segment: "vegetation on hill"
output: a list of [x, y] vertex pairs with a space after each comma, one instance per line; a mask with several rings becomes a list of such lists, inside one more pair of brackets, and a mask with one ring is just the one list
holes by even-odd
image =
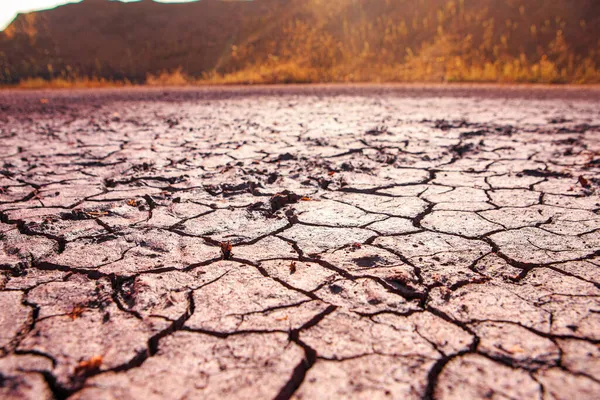
[[434, 81], [581, 83], [600, 83], [600, 3], [596, 0], [554, 0], [550, 2], [543, 0], [270, 0], [236, 1], [203, 0], [197, 3], [165, 4], [149, 1], [122, 3], [103, 0], [88, 0], [52, 10], [21, 15], [0, 35], [0, 82], [6, 84], [43, 85], [46, 80], [83, 81], [93, 85], [108, 81], [158, 84], [181, 84], [202, 82], [239, 83]]

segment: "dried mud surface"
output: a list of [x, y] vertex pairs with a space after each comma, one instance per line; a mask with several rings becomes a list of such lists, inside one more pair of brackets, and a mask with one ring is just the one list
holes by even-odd
[[600, 90], [588, 89], [361, 87], [252, 88], [0, 93], [0, 397], [7, 399], [157, 399], [338, 398], [455, 399], [598, 399], [600, 391]]

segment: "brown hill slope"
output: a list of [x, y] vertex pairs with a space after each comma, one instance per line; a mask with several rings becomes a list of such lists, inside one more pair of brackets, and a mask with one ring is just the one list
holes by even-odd
[[138, 3], [121, 3], [102, 0], [87, 0], [82, 3], [20, 16], [0, 35], [0, 82], [13, 83], [28, 77], [87, 76], [144, 81], [147, 75], [180, 68], [189, 76], [219, 82], [407, 81], [420, 80], [571, 82], [600, 82], [600, 3], [596, 0], [555, 0], [551, 2], [544, 0], [270, 0], [236, 1], [203, 0], [197, 3], [163, 4], [146, 0]]
[[111, 2], [104, 0], [88, 0], [81, 3], [70, 4], [50, 10], [19, 15], [16, 19], [0, 36], [0, 78], [5, 82], [13, 82], [26, 77], [38, 76], [49, 78], [64, 73], [120, 79], [126, 78], [133, 81], [143, 81], [147, 74], [180, 67], [185, 70], [196, 74], [213, 69], [224, 54], [229, 54], [233, 42], [239, 38], [243, 19], [265, 13], [268, 0], [255, 3], [206, 0], [195, 3], [168, 4], [149, 1], [131, 3]]

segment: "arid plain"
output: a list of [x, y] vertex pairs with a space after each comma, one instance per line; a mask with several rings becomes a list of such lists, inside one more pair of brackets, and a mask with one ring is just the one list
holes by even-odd
[[202, 398], [355, 399], [598, 399], [600, 391], [600, 89], [560, 87], [426, 86], [375, 86], [369, 85], [71, 91], [0, 91], [0, 397], [42, 399]]

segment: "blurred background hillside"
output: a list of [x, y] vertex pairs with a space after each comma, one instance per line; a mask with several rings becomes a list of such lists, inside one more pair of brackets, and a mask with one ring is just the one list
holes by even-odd
[[132, 3], [123, 3], [105, 0], [86, 0], [50, 10], [19, 15], [0, 35], [0, 84], [28, 87], [80, 84], [90, 86], [112, 83], [182, 84], [199, 83], [297, 83], [320, 82], [482, 82], [585, 83], [600, 83], [600, 0], [265, 0], [243, 1], [203, 0], [195, 3], [163, 4], [148, 0]]

